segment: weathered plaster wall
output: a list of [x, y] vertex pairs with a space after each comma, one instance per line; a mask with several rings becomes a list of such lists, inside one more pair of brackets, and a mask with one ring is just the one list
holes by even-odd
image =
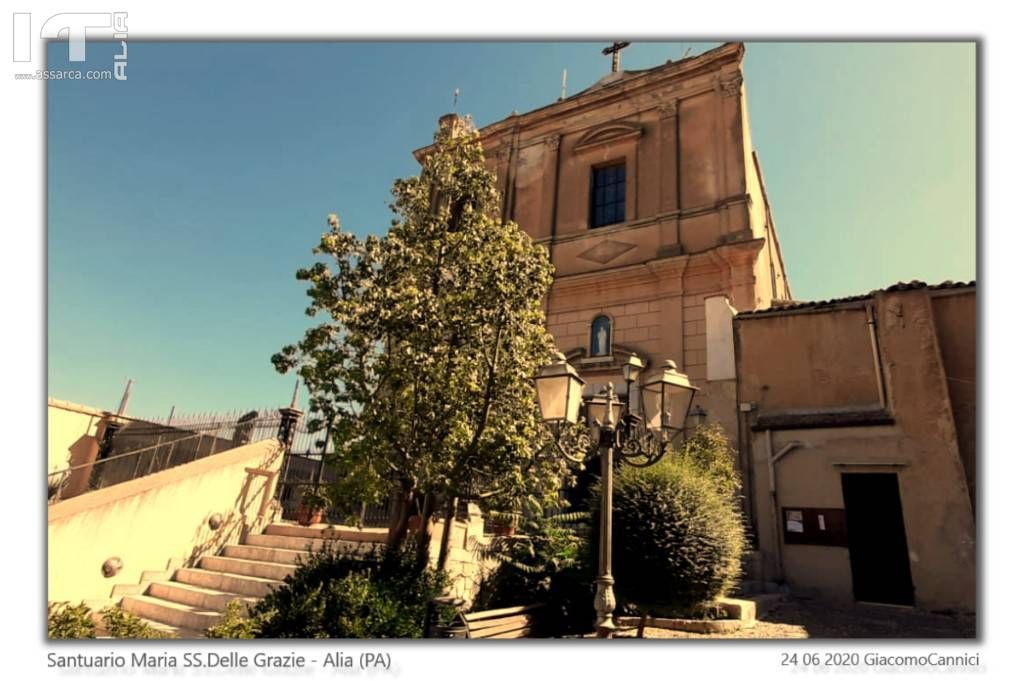
[[972, 292], [935, 296], [931, 299], [942, 359], [945, 370], [950, 402], [955, 418], [958, 444], [973, 507], [976, 500], [976, 450], [976, 296]]
[[[905, 527], [917, 605], [927, 609], [953, 609], [971, 611], [975, 609], [974, 528], [965, 496], [948, 489], [955, 476], [948, 462], [937, 460], [930, 443], [911, 440], [899, 427], [880, 427], [779, 431], [771, 433], [775, 451], [792, 441], [804, 443], [777, 463], [778, 507], [844, 508], [840, 474], [847, 472], [885, 472], [898, 474]], [[791, 545], [782, 543], [783, 576], [792, 587], [841, 600], [853, 599], [848, 549], [842, 547]], [[775, 534], [780, 530], [771, 510], [767, 470], [766, 432], [753, 435], [756, 488], [763, 550], [768, 577], [780, 577], [775, 572]]]
[[[227, 543], [238, 542], [244, 527], [258, 533], [261, 522], [268, 521], [266, 502], [270, 500], [282, 458], [280, 444], [275, 440], [265, 440], [50, 505], [48, 511], [48, 601], [104, 600], [110, 597], [114, 585], [138, 583], [144, 571], [163, 570], [172, 565], [190, 564], [202, 555], [214, 553]], [[123, 560], [123, 570], [112, 578], [103, 577], [101, 566], [111, 556]], [[209, 528], [208, 519], [219, 512], [225, 521], [217, 531]], [[272, 472], [270, 477], [251, 472], [257, 470]]]
[[761, 414], [784, 411], [840, 409], [878, 405], [878, 393], [866, 314], [863, 308], [854, 307], [828, 312], [805, 312], [743, 320], [740, 326], [742, 338], [738, 353], [743, 386], [740, 401], [755, 402]]

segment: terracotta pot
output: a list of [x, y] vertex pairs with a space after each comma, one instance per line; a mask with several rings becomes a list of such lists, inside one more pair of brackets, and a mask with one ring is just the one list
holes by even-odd
[[298, 506], [296, 522], [304, 526], [309, 526], [313, 524], [317, 524], [322, 522], [324, 513], [323, 509], [311, 509], [302, 504]]
[[508, 537], [514, 535], [516, 529], [514, 525], [496, 522], [493, 525], [493, 534], [496, 536], [501, 536]]

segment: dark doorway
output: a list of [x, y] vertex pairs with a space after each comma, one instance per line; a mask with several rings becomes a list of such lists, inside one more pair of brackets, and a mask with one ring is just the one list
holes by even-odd
[[847, 534], [855, 600], [859, 601], [900, 605], [914, 605], [914, 596], [897, 474], [893, 473], [844, 473], [841, 477], [846, 514]]

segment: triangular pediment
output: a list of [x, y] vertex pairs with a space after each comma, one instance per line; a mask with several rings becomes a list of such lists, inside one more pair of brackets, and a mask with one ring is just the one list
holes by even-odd
[[643, 132], [643, 126], [636, 124], [620, 122], [599, 127], [586, 133], [575, 145], [574, 150], [578, 151], [604, 144], [638, 138]]

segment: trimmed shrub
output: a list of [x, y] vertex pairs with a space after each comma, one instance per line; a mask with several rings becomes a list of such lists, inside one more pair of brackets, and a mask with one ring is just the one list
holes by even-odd
[[380, 546], [364, 553], [326, 546], [310, 556], [283, 584], [250, 608], [248, 617], [241, 607], [229, 613], [223, 622], [207, 631], [207, 636], [215, 638], [418, 638], [423, 636], [431, 601], [445, 592], [447, 580], [444, 575], [420, 564], [411, 545], [395, 550]]
[[[617, 598], [624, 610], [663, 616], [703, 616], [716, 598], [730, 592], [741, 574], [741, 556], [747, 545], [737, 494], [738, 483], [732, 462], [732, 452], [720, 428], [701, 428], [681, 452], [670, 452], [659, 463], [647, 468], [622, 467], [617, 470], [613, 498], [613, 570]], [[596, 555], [597, 538], [594, 534], [592, 555]]]
[[95, 626], [89, 607], [82, 603], [73, 607], [69, 602], [49, 602], [48, 607], [48, 638], [55, 639], [72, 639], [95, 638]]

